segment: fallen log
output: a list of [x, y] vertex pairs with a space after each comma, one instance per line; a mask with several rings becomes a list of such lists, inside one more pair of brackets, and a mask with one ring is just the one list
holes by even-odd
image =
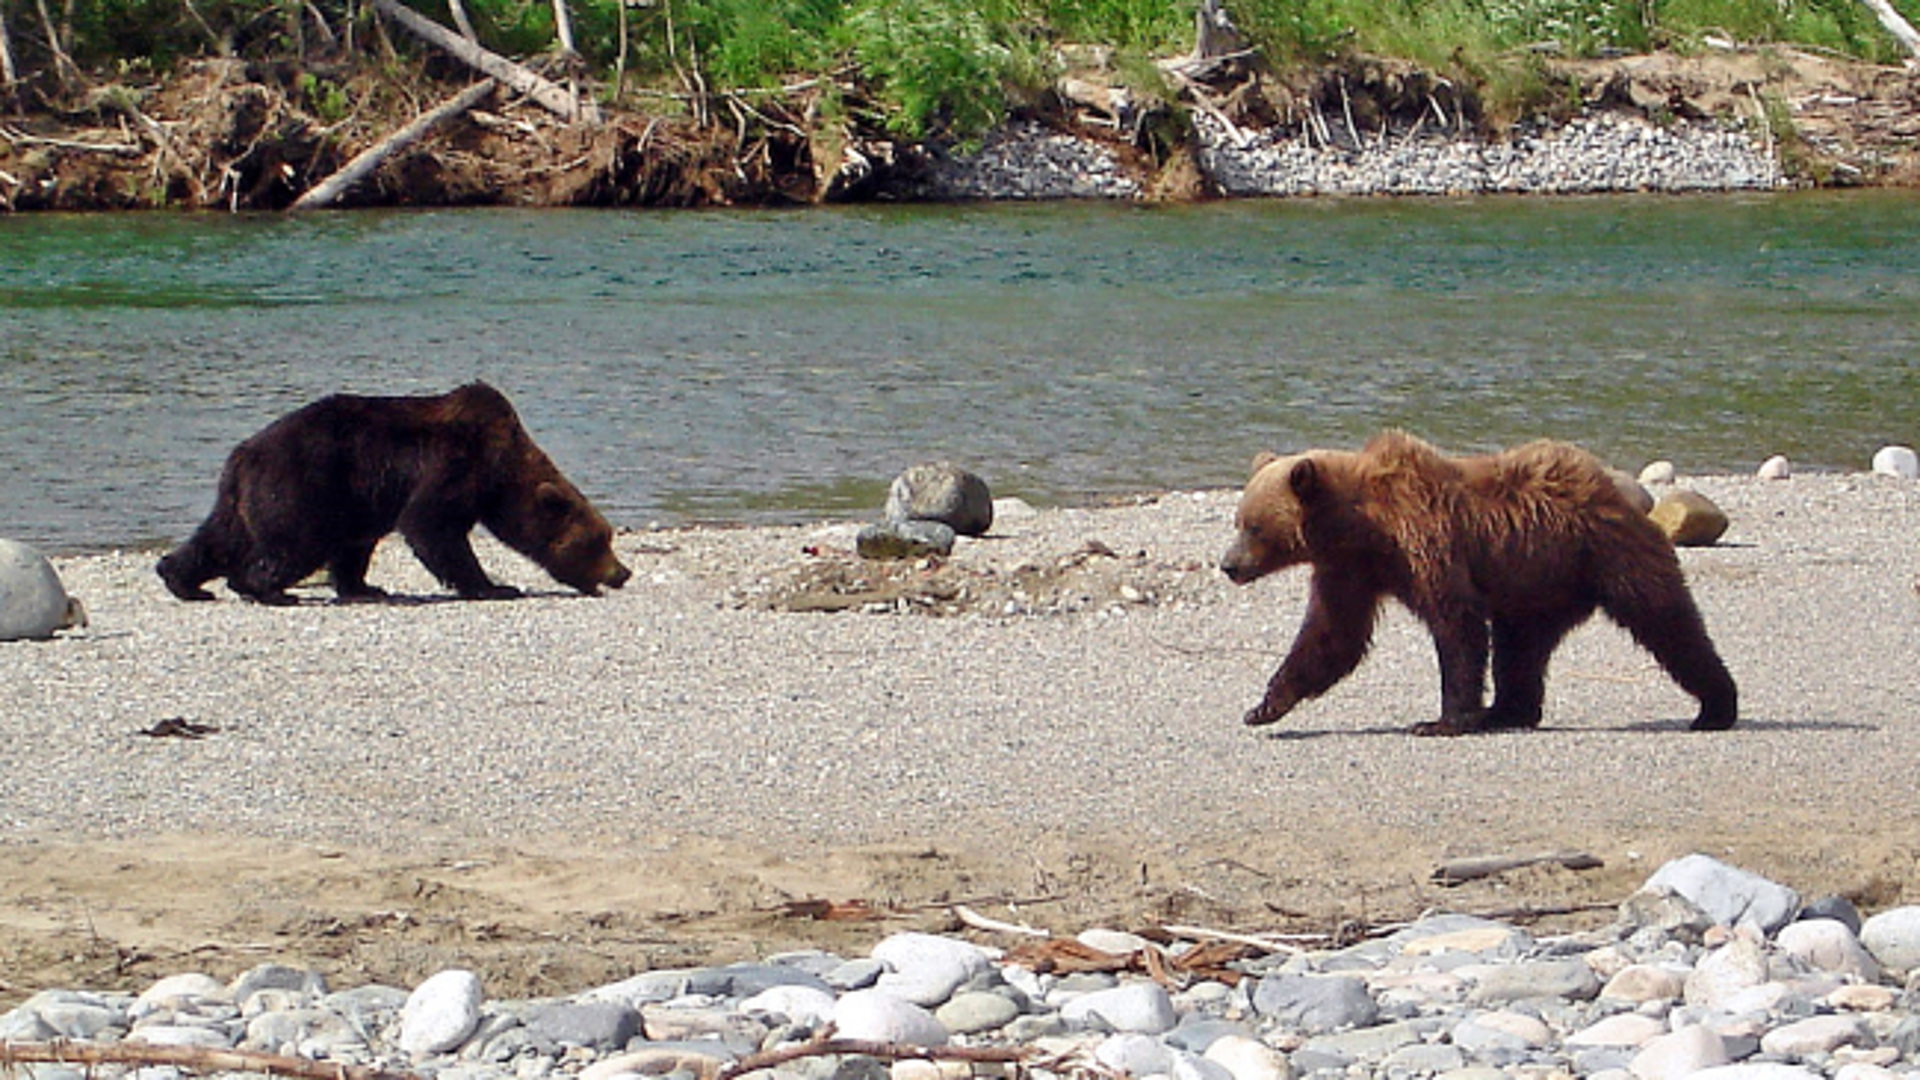
[[1432, 880], [1438, 884], [1449, 886], [1496, 875], [1511, 870], [1539, 864], [1557, 864], [1569, 870], [1585, 870], [1601, 868], [1605, 863], [1591, 853], [1577, 852], [1556, 852], [1531, 855], [1511, 855], [1459, 858], [1443, 862], [1433, 871]]
[[414, 1074], [269, 1053], [201, 1047], [153, 1045], [132, 1042], [100, 1043], [55, 1040], [46, 1042], [20, 1042], [0, 1041], [0, 1065], [10, 1072], [14, 1066], [33, 1063], [79, 1065], [91, 1068], [102, 1065], [169, 1066], [195, 1072], [228, 1072], [257, 1073], [308, 1080], [417, 1080]]
[[589, 100], [585, 100], [519, 64], [486, 49], [405, 6], [397, 0], [372, 0], [373, 6], [382, 14], [398, 22], [418, 37], [570, 122], [578, 120], [597, 124], [600, 119], [598, 108]]
[[294, 211], [318, 209], [330, 206], [355, 185], [376, 170], [383, 161], [414, 143], [445, 122], [477, 106], [491, 96], [497, 86], [493, 79], [486, 79], [471, 86], [452, 99], [424, 113], [385, 139], [357, 155], [343, 167], [302, 194], [289, 208]]

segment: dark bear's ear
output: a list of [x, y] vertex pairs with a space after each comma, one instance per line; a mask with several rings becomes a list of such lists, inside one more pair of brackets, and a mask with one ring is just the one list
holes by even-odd
[[1320, 469], [1311, 457], [1301, 458], [1289, 472], [1289, 484], [1297, 499], [1304, 504], [1316, 501], [1324, 491], [1323, 477]]
[[559, 486], [550, 482], [544, 482], [538, 485], [535, 493], [537, 505], [541, 511], [557, 516], [563, 515], [572, 509], [573, 500], [567, 492]]
[[1279, 455], [1270, 451], [1261, 451], [1253, 458], [1250, 475], [1256, 475], [1267, 465], [1279, 459]]

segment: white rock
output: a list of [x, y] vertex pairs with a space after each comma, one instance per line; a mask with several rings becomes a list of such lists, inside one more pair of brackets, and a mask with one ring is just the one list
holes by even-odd
[[1736, 937], [1726, 945], [1709, 953], [1701, 959], [1685, 981], [1684, 999], [1688, 1005], [1721, 1008], [1727, 1000], [1744, 991], [1763, 985], [1768, 981], [1766, 956], [1758, 944], [1744, 937]]
[[1920, 457], [1912, 448], [1901, 445], [1889, 445], [1878, 450], [1872, 458], [1871, 469], [1873, 473], [1911, 480], [1920, 477]]
[[1292, 1080], [1293, 1073], [1288, 1058], [1278, 1050], [1257, 1039], [1245, 1035], [1230, 1034], [1215, 1040], [1208, 1046], [1203, 1057], [1225, 1067], [1236, 1080]]
[[1566, 1041], [1568, 1046], [1640, 1047], [1654, 1039], [1667, 1033], [1667, 1026], [1663, 1021], [1635, 1013], [1622, 1013], [1607, 1017], [1569, 1036]]
[[51, 564], [32, 547], [9, 539], [0, 539], [0, 641], [51, 638], [56, 631], [87, 624], [83, 611], [67, 594]]
[[886, 963], [891, 970], [881, 976], [875, 987], [917, 1005], [934, 1006], [946, 1001], [958, 987], [990, 967], [989, 958], [978, 947], [961, 940], [917, 932], [906, 932], [892, 935], [878, 943], [871, 951], [872, 957]]
[[1870, 917], [1863, 923], [1859, 937], [1864, 948], [1883, 966], [1904, 972], [1920, 968], [1920, 905], [1907, 905], [1890, 909]]
[[1756, 473], [1758, 478], [1772, 480], [1782, 480], [1790, 478], [1793, 473], [1789, 459], [1783, 455], [1776, 454], [1765, 460], [1759, 467]]
[[1703, 1069], [1693, 1074], [1688, 1080], [1822, 1080], [1822, 1074], [1815, 1070], [1800, 1066], [1774, 1063], [1751, 1063], [1726, 1065]]
[[483, 994], [480, 980], [473, 972], [462, 969], [448, 969], [431, 976], [414, 989], [402, 1010], [401, 1049], [408, 1054], [426, 1056], [448, 1052], [463, 1043], [474, 1031], [478, 1023]]
[[213, 1028], [194, 1025], [155, 1024], [135, 1028], [126, 1036], [129, 1042], [158, 1046], [230, 1049], [234, 1043], [228, 1036]]
[[1552, 1040], [1552, 1033], [1548, 1025], [1538, 1018], [1521, 1013], [1501, 1010], [1481, 1014], [1474, 1019], [1482, 1027], [1511, 1036], [1532, 1047], [1538, 1048], [1546, 1045]]
[[1630, 1061], [1629, 1070], [1640, 1080], [1676, 1080], [1728, 1062], [1729, 1058], [1721, 1037], [1705, 1027], [1691, 1026], [1650, 1040]]
[[1885, 1067], [1864, 1063], [1849, 1063], [1839, 1067], [1833, 1074], [1833, 1080], [1900, 1080], [1900, 1075]]
[[[682, 1071], [697, 1075], [715, 1075], [727, 1063], [727, 1059], [693, 1053], [683, 1047], [667, 1048], [661, 1047], [619, 1053], [594, 1063], [581, 1071], [577, 1080], [612, 1080], [624, 1076], [659, 1077], [675, 1071]], [[717, 1049], [722, 1046], [719, 1040], [713, 1040]]]
[[1602, 987], [1599, 997], [1640, 1004], [1645, 1002], [1678, 999], [1684, 991], [1686, 971], [1644, 964], [1633, 964], [1621, 969]]
[[1642, 887], [1651, 890], [1664, 888], [1688, 900], [1720, 924], [1727, 926], [1750, 925], [1769, 935], [1789, 921], [1799, 909], [1799, 896], [1794, 890], [1702, 854], [1692, 854], [1663, 864]]
[[1231, 1071], [1222, 1065], [1185, 1051], [1175, 1050], [1170, 1054], [1171, 1064], [1168, 1074], [1171, 1080], [1236, 1080]]
[[1761, 1039], [1761, 1049], [1767, 1054], [1784, 1057], [1803, 1058], [1811, 1054], [1831, 1052], [1841, 1046], [1873, 1045], [1874, 1038], [1863, 1018], [1852, 1013], [1809, 1017], [1771, 1030]]
[[208, 975], [200, 973], [182, 973], [159, 979], [139, 995], [131, 1012], [136, 1017], [152, 1012], [155, 1008], [179, 1008], [208, 1000], [227, 1001], [227, 984]]
[[1673, 462], [1663, 459], [1651, 462], [1642, 469], [1637, 477], [1641, 484], [1664, 484], [1673, 482], [1678, 474]]
[[973, 1068], [969, 1063], [958, 1061], [935, 1061], [909, 1058], [894, 1061], [889, 1068], [889, 1080], [972, 1080]]
[[1151, 948], [1151, 943], [1141, 936], [1123, 931], [1101, 928], [1089, 928], [1077, 933], [1075, 940], [1088, 947], [1111, 954], [1123, 955]]
[[1123, 1076], [1142, 1077], [1169, 1073], [1172, 1067], [1172, 1053], [1157, 1039], [1144, 1034], [1123, 1032], [1109, 1036], [1094, 1049], [1095, 1062]]
[[1879, 965], [1845, 924], [1833, 919], [1805, 919], [1788, 924], [1776, 934], [1775, 943], [1781, 950], [1806, 962], [1820, 971], [1852, 977], [1862, 982], [1872, 983], [1879, 979]]
[[793, 1023], [816, 1026], [831, 1017], [836, 1003], [835, 995], [811, 986], [789, 984], [773, 986], [740, 1002], [739, 1011], [747, 1015], [781, 1015]]
[[1060, 1010], [1061, 1018], [1069, 1024], [1078, 1027], [1101, 1025], [1113, 1031], [1158, 1035], [1172, 1029], [1178, 1021], [1168, 992], [1156, 982], [1134, 982], [1081, 995], [1065, 1003]]
[[1845, 985], [1835, 989], [1827, 995], [1824, 1001], [1831, 1008], [1859, 1012], [1886, 1012], [1898, 1003], [1899, 993], [1893, 989], [1882, 985]]
[[843, 1038], [928, 1046], [943, 1045], [948, 1041], [948, 1032], [930, 1012], [916, 1004], [887, 991], [877, 988], [851, 992], [839, 998], [833, 1011], [832, 1019], [837, 1035]]

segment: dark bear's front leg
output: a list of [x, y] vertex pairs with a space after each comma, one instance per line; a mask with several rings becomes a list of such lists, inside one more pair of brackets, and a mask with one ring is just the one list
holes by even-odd
[[346, 601], [371, 601], [385, 599], [388, 595], [385, 591], [366, 582], [366, 574], [377, 543], [376, 541], [343, 543], [329, 562], [329, 572], [337, 597]]
[[398, 529], [423, 565], [441, 582], [465, 599], [511, 599], [521, 595], [519, 589], [493, 582], [486, 574], [473, 551], [468, 534], [474, 524], [472, 520], [450, 520], [432, 511], [432, 498], [417, 499], [399, 518]]
[[1443, 711], [1437, 721], [1416, 724], [1411, 733], [1422, 736], [1453, 736], [1481, 731], [1485, 725], [1486, 711], [1484, 707], [1489, 628], [1485, 616], [1478, 612], [1469, 610], [1426, 618], [1434, 638], [1439, 660]]
[[1316, 569], [1311, 584], [1308, 608], [1289, 653], [1271, 680], [1261, 703], [1247, 713], [1243, 722], [1249, 726], [1263, 726], [1280, 720], [1299, 702], [1319, 696], [1356, 668], [1368, 650], [1378, 605], [1378, 593], [1366, 584]]

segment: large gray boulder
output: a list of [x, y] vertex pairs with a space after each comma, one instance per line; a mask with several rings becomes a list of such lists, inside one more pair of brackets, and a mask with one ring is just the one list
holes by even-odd
[[982, 536], [991, 528], [994, 516], [992, 497], [985, 481], [977, 475], [950, 462], [942, 461], [912, 465], [892, 481], [885, 508], [885, 520], [895, 524], [910, 521], [932, 521], [948, 525], [957, 535]]
[[80, 603], [68, 596], [56, 572], [45, 558], [28, 545], [8, 539], [0, 539], [0, 641], [50, 638], [60, 630], [86, 625], [86, 617]]

